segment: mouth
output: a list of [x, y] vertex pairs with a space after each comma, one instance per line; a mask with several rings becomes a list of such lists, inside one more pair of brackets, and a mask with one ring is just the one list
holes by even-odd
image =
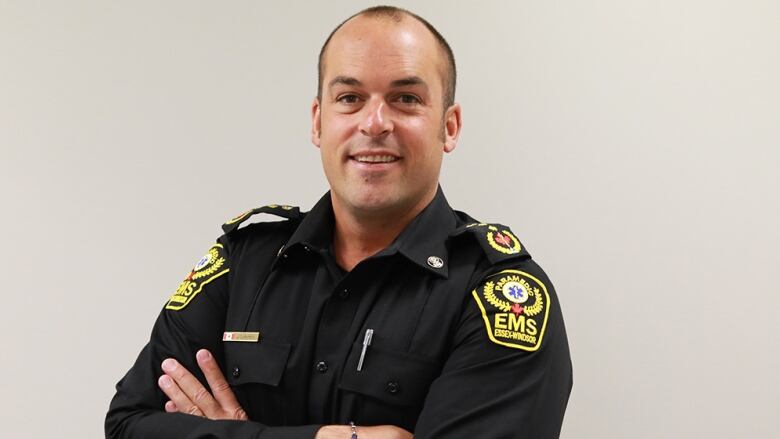
[[349, 156], [350, 160], [363, 164], [372, 165], [376, 164], [380, 165], [383, 164], [387, 164], [399, 161], [401, 158], [393, 155], [385, 154], [376, 154], [372, 155], [357, 155]]

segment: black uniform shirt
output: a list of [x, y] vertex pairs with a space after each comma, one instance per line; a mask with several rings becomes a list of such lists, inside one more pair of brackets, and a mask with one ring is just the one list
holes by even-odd
[[[479, 223], [448, 206], [440, 187], [435, 198], [389, 246], [345, 273], [336, 263], [330, 249], [334, 219], [328, 193], [306, 215], [289, 206], [268, 206], [245, 213], [223, 226], [226, 232], [193, 269], [158, 317], [150, 340], [127, 375], [119, 382], [106, 419], [107, 437], [210, 438], [214, 437], [311, 438], [322, 424], [395, 425], [413, 432], [416, 438], [557, 438], [573, 380], [568, 346], [558, 300], [547, 277], [506, 226]], [[165, 396], [156, 386], [162, 360], [173, 356], [205, 383], [193, 356], [200, 347], [212, 351], [251, 421], [213, 421], [188, 415], [164, 413]], [[252, 224], [239, 229], [240, 222], [257, 212], [277, 213], [289, 219], [280, 222]]]

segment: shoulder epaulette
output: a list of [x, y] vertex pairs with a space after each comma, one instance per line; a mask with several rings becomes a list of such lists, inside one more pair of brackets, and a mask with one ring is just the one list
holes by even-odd
[[473, 235], [485, 253], [491, 263], [494, 264], [504, 260], [525, 256], [530, 258], [530, 255], [517, 238], [508, 227], [500, 224], [472, 223], [461, 227], [453, 231], [449, 236], [457, 236], [465, 234], [469, 234]]
[[296, 219], [300, 217], [301, 213], [299, 207], [295, 206], [271, 204], [249, 210], [233, 218], [222, 225], [222, 229], [226, 234], [236, 229], [246, 220], [252, 216], [259, 213], [267, 213], [289, 219]]

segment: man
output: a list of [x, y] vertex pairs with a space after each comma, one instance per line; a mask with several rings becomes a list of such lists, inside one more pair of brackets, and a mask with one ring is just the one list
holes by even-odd
[[[306, 215], [291, 206], [265, 206], [240, 215], [223, 226], [225, 232], [182, 283], [158, 318], [149, 343], [118, 386], [105, 423], [108, 437], [407, 438], [425, 438], [558, 437], [571, 386], [571, 364], [560, 308], [550, 281], [507, 227], [481, 223], [449, 207], [438, 184], [443, 153], [455, 149], [461, 126], [461, 107], [454, 103], [455, 65], [448, 44], [428, 23], [407, 11], [379, 6], [352, 16], [331, 34], [320, 55], [320, 86], [312, 107], [312, 142], [319, 147], [330, 190]], [[240, 226], [252, 213], [278, 214], [285, 220]]]

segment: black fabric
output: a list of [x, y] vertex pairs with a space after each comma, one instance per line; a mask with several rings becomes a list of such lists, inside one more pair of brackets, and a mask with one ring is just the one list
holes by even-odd
[[[435, 198], [389, 246], [345, 273], [335, 262], [330, 247], [334, 219], [328, 193], [309, 212], [278, 223], [259, 223], [234, 229], [217, 240], [225, 246], [230, 272], [204, 287], [204, 291], [180, 311], [162, 310], [149, 342], [128, 374], [119, 382], [106, 419], [107, 437], [183, 438], [248, 437], [313, 437], [322, 424], [395, 425], [414, 432], [415, 438], [557, 438], [572, 384], [571, 365], [566, 334], [557, 298], [548, 278], [526, 251], [497, 257], [472, 234], [455, 232], [476, 221], [464, 213], [451, 210], [440, 188]], [[481, 312], [472, 294], [484, 278], [506, 269], [520, 270], [545, 283], [550, 296], [549, 317], [541, 346], [534, 352], [498, 345], [489, 339], [485, 323], [496, 311]], [[173, 356], [203, 381], [193, 358], [196, 350], [206, 347], [215, 355], [251, 421], [247, 422], [217, 422], [162, 411], [166, 399], [156, 385], [162, 359]], [[223, 331], [260, 332], [259, 343], [221, 342]], [[360, 371], [356, 370], [366, 332], [370, 328], [374, 334]]]

